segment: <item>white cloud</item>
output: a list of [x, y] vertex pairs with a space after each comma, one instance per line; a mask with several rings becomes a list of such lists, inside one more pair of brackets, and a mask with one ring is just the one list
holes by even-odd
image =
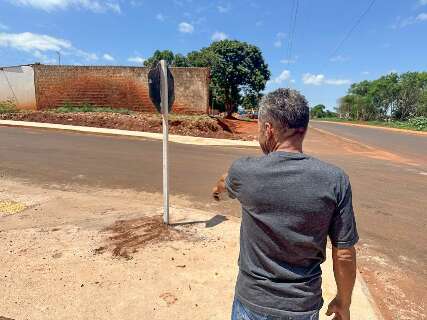
[[93, 61], [98, 60], [98, 56], [94, 53], [87, 52], [83, 50], [74, 47], [70, 41], [46, 35], [30, 33], [31, 32], [17, 33], [4, 33], [0, 33], [0, 47], [10, 48], [31, 53], [38, 58], [46, 58], [41, 56], [42, 53], [55, 51], [59, 52], [63, 55], [71, 55], [77, 57], [81, 57], [88, 61]]
[[163, 14], [159, 13], [156, 15], [156, 19], [162, 22], [165, 21], [165, 16]]
[[286, 34], [282, 32], [278, 32], [276, 35], [276, 39], [274, 43], [272, 44], [276, 47], [279, 48], [283, 46], [283, 41], [286, 36]]
[[103, 59], [109, 61], [113, 61], [115, 60], [113, 56], [107, 53], [106, 52], [103, 56]]
[[270, 81], [273, 83], [280, 84], [288, 80], [290, 80], [291, 76], [291, 72], [288, 70], [283, 70], [280, 74], [280, 75], [276, 77], [272, 80]]
[[261, 20], [260, 20], [256, 22], [255, 25], [256, 27], [260, 27], [263, 26], [264, 22]]
[[325, 76], [322, 74], [315, 75], [313, 74], [307, 73], [303, 75], [302, 79], [304, 84], [319, 85], [321, 85], [324, 81]]
[[349, 84], [352, 82], [350, 80], [344, 79], [329, 79], [324, 76], [326, 75], [320, 74], [316, 74], [307, 73], [303, 74], [302, 79], [303, 83], [307, 85], [312, 85], [319, 86], [324, 84], [331, 85], [344, 85]]
[[296, 63], [297, 59], [297, 57], [296, 57], [292, 59], [282, 59], [281, 58], [280, 63], [287, 64], [292, 64]]
[[132, 56], [134, 57], [129, 57], [128, 60], [130, 62], [138, 64], [143, 64], [146, 59], [142, 58], [144, 57], [138, 56]]
[[63, 49], [68, 49], [72, 48], [72, 44], [68, 41], [63, 39], [56, 38], [46, 35], [35, 34], [28, 32], [22, 33], [0, 33], [0, 46], [14, 48], [23, 51], [31, 51], [35, 50], [44, 51], [59, 51]]
[[427, 5], [427, 0], [419, 0], [419, 4], [422, 5]]
[[214, 41], [219, 41], [224, 40], [229, 38], [228, 35], [223, 32], [219, 32], [218, 31], [214, 32], [211, 38]]
[[427, 13], [420, 13], [416, 18], [417, 21], [426, 21], [427, 19]]
[[[73, 50], [69, 53], [76, 56], [81, 57], [88, 61], [96, 61], [100, 58], [96, 55], [98, 54], [87, 52], [83, 50], [73, 48]], [[65, 52], [65, 55], [70, 54], [67, 52]]]
[[349, 60], [351, 58], [339, 55], [332, 57], [330, 59], [331, 62], [345, 62]]
[[229, 4], [225, 5], [227, 6], [218, 5], [217, 8], [220, 13], [227, 13], [229, 12], [231, 8]]
[[194, 26], [189, 23], [185, 22], [180, 22], [178, 26], [178, 30], [182, 33], [192, 33], [194, 30]]
[[0, 23], [0, 30], [8, 30], [9, 28], [7, 25]]
[[401, 17], [397, 17], [397, 22], [390, 27], [393, 29], [397, 29], [402, 28], [419, 23], [421, 23], [427, 21], [427, 13], [421, 13], [416, 16], [411, 16], [402, 20]]
[[371, 73], [368, 71], [367, 71], [360, 72], [364, 75], [368, 75]]
[[38, 63], [39, 62], [46, 64], [54, 64], [58, 62], [58, 60], [53, 58], [54, 57], [50, 57], [45, 54], [44, 54], [38, 50], [36, 50], [33, 54], [34, 57], [38, 59]]
[[135, 7], [139, 7], [143, 5], [143, 1], [133, 0], [130, 1], [131, 6]]
[[105, 1], [99, 0], [8, 0], [13, 4], [21, 6], [26, 6], [47, 11], [62, 10], [67, 9], [71, 7], [84, 9], [99, 13], [110, 11], [120, 13], [121, 9], [119, 4], [117, 1], [109, 0]]
[[351, 81], [347, 79], [325, 79], [325, 83], [331, 85], [347, 85], [351, 83]]

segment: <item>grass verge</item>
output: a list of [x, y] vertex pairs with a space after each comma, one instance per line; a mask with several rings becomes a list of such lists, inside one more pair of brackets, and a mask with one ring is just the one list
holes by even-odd
[[94, 106], [89, 104], [79, 105], [78, 105], [65, 104], [57, 108], [50, 110], [57, 113], [85, 113], [89, 112], [96, 113], [105, 112], [109, 113], [128, 114], [126, 115], [132, 114], [132, 111], [127, 109], [119, 108], [106, 107]]

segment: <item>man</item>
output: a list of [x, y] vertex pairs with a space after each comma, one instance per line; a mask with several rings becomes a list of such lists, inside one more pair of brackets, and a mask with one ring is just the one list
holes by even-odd
[[212, 194], [218, 201], [220, 192], [228, 191], [229, 197], [238, 199], [242, 206], [239, 269], [231, 320], [287, 319], [300, 320], [317, 320], [323, 303], [321, 288], [321, 263], [325, 262], [327, 237], [329, 235], [332, 244], [333, 266], [337, 289], [337, 297], [329, 304], [327, 315], [333, 315], [335, 320], [349, 320], [351, 299], [356, 273], [356, 256], [354, 247], [358, 238], [352, 204], [352, 193], [348, 176], [340, 169], [303, 153], [302, 147], [309, 120], [309, 109], [306, 99], [295, 90], [279, 89], [265, 96], [260, 103], [259, 118], [259, 143], [265, 156], [241, 158], [233, 163], [227, 175], [223, 176], [214, 189]]

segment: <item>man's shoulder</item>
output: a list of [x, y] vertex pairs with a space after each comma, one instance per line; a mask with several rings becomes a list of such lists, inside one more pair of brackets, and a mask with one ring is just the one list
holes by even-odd
[[246, 156], [248, 157], [243, 157], [238, 159], [233, 162], [229, 170], [237, 173], [240, 172], [244, 172], [248, 170], [252, 170], [260, 166], [265, 160], [265, 156]]
[[333, 179], [336, 179], [340, 181], [347, 180], [349, 180], [347, 173], [341, 168], [335, 165], [315, 157], [310, 156], [308, 159], [309, 159], [310, 166], [312, 170], [322, 173], [325, 175], [329, 176]]

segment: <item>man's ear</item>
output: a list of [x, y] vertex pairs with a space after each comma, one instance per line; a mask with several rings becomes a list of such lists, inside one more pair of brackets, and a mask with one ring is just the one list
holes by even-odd
[[272, 125], [270, 124], [272, 123], [267, 122], [263, 124], [265, 125], [264, 130], [266, 137], [270, 137], [275, 134], [274, 133], [273, 130], [274, 130]]

